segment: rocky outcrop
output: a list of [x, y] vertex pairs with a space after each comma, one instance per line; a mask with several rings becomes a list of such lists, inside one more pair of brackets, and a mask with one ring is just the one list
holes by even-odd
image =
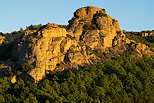
[[154, 30], [150, 31], [141, 31], [141, 36], [144, 37], [150, 36], [154, 36]]
[[[86, 6], [88, 7], [81, 8], [75, 11], [74, 16], [69, 22], [69, 24], [66, 28], [68, 29], [63, 28], [59, 28], [57, 24], [49, 23], [37, 31], [26, 31], [22, 38], [18, 40], [20, 41], [18, 43], [14, 48], [14, 49], [12, 53], [14, 57], [14, 58], [18, 58], [17, 62], [19, 66], [20, 65], [24, 64], [33, 65], [34, 68], [32, 68], [26, 72], [30, 76], [37, 82], [43, 78], [48, 72], [49, 71], [53, 71], [62, 70], [73, 67], [76, 68], [79, 66], [83, 66], [89, 64], [93, 64], [94, 62], [92, 61], [96, 61], [100, 58], [93, 54], [94, 49], [96, 51], [98, 50], [102, 52], [106, 50], [108, 48], [130, 44], [134, 41], [128, 39], [122, 31], [119, 26], [118, 21], [108, 15], [104, 9], [94, 7], [90, 6]], [[144, 53], [142, 52], [152, 53], [148, 48], [146, 45], [140, 44], [134, 45], [135, 48], [138, 53]], [[136, 44], [135, 41], [134, 44]]]
[[49, 37], [47, 38], [54, 37], [59, 37], [66, 36], [67, 33], [65, 29], [63, 28], [58, 28], [58, 25], [57, 24], [53, 24], [49, 23], [45, 26], [47, 27], [45, 27], [40, 31], [42, 32], [37, 32], [43, 35], [41, 36], [45, 37]]
[[[118, 36], [118, 32], [119, 33], [123, 34], [119, 26], [118, 21], [108, 15], [107, 14], [105, 10], [103, 9], [90, 6], [86, 6], [88, 7], [81, 8], [77, 10], [74, 14], [74, 16], [69, 22], [69, 24], [67, 28], [67, 31], [78, 39], [79, 39], [81, 35], [83, 36], [92, 34], [92, 33], [94, 29], [95, 35], [96, 35], [100, 37], [102, 45], [102, 47], [112, 47], [112, 41], [117, 34]], [[96, 43], [93, 44], [96, 45]], [[97, 34], [96, 32], [97, 30]], [[98, 40], [97, 38], [96, 40]]]
[[[76, 48], [78, 48], [78, 44], [76, 40], [71, 39], [65, 35], [68, 34], [64, 28], [57, 28], [59, 27], [55, 24], [48, 24], [40, 30], [31, 34], [25, 34], [22, 39], [19, 43], [15, 48], [13, 52], [14, 57], [18, 57], [18, 64], [20, 65], [26, 63], [34, 66], [34, 68], [33, 69], [28, 71], [28, 74], [32, 77], [37, 81], [41, 80], [45, 75], [48, 70], [53, 71], [58, 63], [63, 62], [65, 62], [66, 56], [68, 55], [66, 55], [70, 48], [73, 46]], [[74, 58], [70, 55], [69, 55], [71, 62], [76, 61], [76, 57], [81, 61], [76, 63], [77, 64], [81, 64], [85, 59], [81, 56], [82, 54], [78, 53], [80, 54], [81, 58], [78, 58], [78, 56], [77, 56]], [[76, 52], [74, 55], [77, 55]], [[79, 50], [78, 52], [80, 52]]]
[[4, 36], [0, 35], [0, 44], [2, 44], [4, 42], [5, 38]]
[[[36, 80], [40, 80], [45, 74], [45, 70], [53, 70], [53, 69], [56, 64], [55, 65], [55, 61], [52, 60], [52, 58], [56, 58], [59, 59], [60, 62], [64, 57], [60, 52], [60, 45], [63, 40], [64, 38], [65, 40], [66, 33], [67, 33], [65, 29], [59, 28], [54, 24], [47, 24], [43, 29], [37, 32], [31, 33], [33, 34], [27, 33], [25, 34], [20, 42], [17, 47], [18, 48], [17, 52], [16, 49], [13, 54], [20, 59], [18, 62], [19, 65], [26, 63], [33, 65], [34, 65], [35, 68], [27, 72]], [[15, 53], [18, 52], [17, 54]], [[55, 34], [55, 38], [54, 36]], [[22, 50], [22, 54], [21, 52]]]
[[[104, 9], [94, 7], [90, 6], [86, 6], [88, 7], [81, 8], [76, 11], [72, 20], [69, 21], [69, 25], [67, 27], [67, 31], [63, 28], [59, 28], [57, 24], [52, 24], [50, 23], [41, 28], [40, 30], [31, 32], [32, 31], [27, 31], [20, 42], [18, 44], [13, 51], [14, 57], [18, 57], [18, 64], [20, 65], [24, 63], [26, 63], [34, 66], [34, 68], [33, 69], [28, 71], [28, 74], [32, 77], [37, 81], [41, 80], [45, 75], [48, 71], [53, 71], [57, 68], [57, 64], [63, 63], [61, 62], [68, 64], [73, 67], [77, 67], [79, 65], [93, 64], [92, 63], [90, 59], [93, 58], [97, 59], [94, 55], [88, 54], [87, 53], [87, 48], [89, 48], [93, 50], [95, 49], [99, 49], [103, 50], [103, 49], [108, 47], [112, 47], [113, 43], [113, 39], [118, 35], [119, 35], [123, 34], [119, 27], [119, 25], [117, 21], [113, 18], [108, 15]], [[117, 34], [120, 32], [122, 34]]]
[[153, 53], [150, 49], [149, 47], [144, 44], [139, 43], [135, 45], [135, 49], [138, 54], [139, 57], [142, 57], [143, 54], [149, 55], [149, 56], [153, 55]]
[[16, 76], [13, 76], [10, 81], [12, 82], [10, 83], [16, 83], [17, 81]]

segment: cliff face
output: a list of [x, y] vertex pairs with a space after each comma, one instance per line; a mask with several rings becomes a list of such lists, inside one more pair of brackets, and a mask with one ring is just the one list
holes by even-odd
[[54, 70], [56, 64], [64, 60], [65, 55], [64, 55], [69, 48], [73, 45], [76, 45], [76, 42], [66, 37], [67, 32], [66, 31], [64, 28], [58, 28], [58, 25], [56, 24], [47, 24], [44, 28], [39, 31], [32, 33], [25, 33], [25, 34], [20, 42], [17, 47], [16, 46], [13, 52], [13, 53], [16, 58], [17, 56], [19, 60], [18, 63], [20, 65], [26, 63], [30, 64], [34, 66], [34, 68], [28, 72], [29, 75], [33, 77], [36, 81], [40, 80], [44, 76], [46, 71], [49, 70]]
[[[37, 82], [43, 78], [49, 70], [50, 71], [57, 71], [57, 70], [61, 71], [71, 67], [78, 68], [78, 66], [88, 65], [89, 64], [93, 64], [92, 60], [93, 61], [96, 61], [100, 59], [93, 54], [88, 52], [91, 50], [100, 50], [103, 52], [105, 49], [117, 46], [125, 45], [126, 44], [130, 44], [132, 41], [126, 38], [119, 26], [118, 21], [108, 15], [104, 9], [94, 7], [90, 6], [86, 6], [88, 7], [81, 8], [75, 11], [74, 13], [74, 17], [69, 21], [69, 26], [68, 24], [67, 29], [63, 28], [59, 28], [57, 24], [50, 24], [50, 23], [41, 28], [40, 30], [36, 31], [27, 31], [20, 40], [20, 42], [15, 46], [13, 51], [12, 52], [13, 56], [19, 59], [17, 60], [18, 65], [26, 64], [33, 65], [34, 68], [33, 68], [27, 72], [33, 79]], [[143, 51], [143, 49], [137, 49], [139, 53], [139, 51]], [[144, 45], [139, 45], [136, 47], [143, 47], [143, 46]], [[147, 47], [143, 48], [147, 50]]]
[[[89, 39], [88, 41], [87, 35], [90, 39], [90, 35], [92, 39], [94, 36], [96, 37], [93, 39], [97, 40], [99, 39], [95, 39], [95, 38], [99, 38], [100, 36], [101, 42], [101, 46], [104, 47], [112, 47], [112, 41], [117, 34], [117, 33], [121, 33], [122, 35], [122, 32], [119, 26], [118, 21], [108, 15], [107, 14], [105, 10], [103, 9], [90, 6], [86, 6], [88, 7], [81, 8], [77, 10], [74, 14], [74, 17], [69, 21], [68, 32], [77, 38], [80, 38], [82, 34], [82, 37], [85, 41], [85, 38], [88, 45], [90, 43], [87, 41], [93, 42], [95, 46], [97, 44]], [[100, 43], [96, 43], [99, 45], [100, 45]]]
[[5, 38], [5, 37], [0, 35], [0, 44], [2, 44], [4, 42]]

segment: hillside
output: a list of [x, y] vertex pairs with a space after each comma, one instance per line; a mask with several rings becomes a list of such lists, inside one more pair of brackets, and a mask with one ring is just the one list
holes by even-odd
[[130, 32], [121, 30], [117, 20], [108, 15], [104, 9], [91, 6], [81, 8], [77, 9], [74, 13], [74, 17], [70, 20], [68, 25], [60, 25], [53, 23], [49, 23], [45, 25], [30, 25], [25, 30], [15, 31], [11, 33], [5, 33], [7, 34], [0, 33], [0, 101], [5, 103], [20, 102], [28, 103], [30, 102], [39, 103], [37, 102], [46, 103], [61, 103], [68, 102], [74, 103], [79, 102], [100, 103], [124, 103], [122, 102], [131, 103], [152, 103], [154, 95], [153, 96], [154, 84], [153, 82], [154, 78], [154, 31]]

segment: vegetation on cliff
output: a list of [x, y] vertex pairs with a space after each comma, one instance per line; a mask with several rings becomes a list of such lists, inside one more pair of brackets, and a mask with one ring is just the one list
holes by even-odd
[[126, 36], [128, 38], [132, 40], [135, 40], [136, 42], [148, 45], [150, 47], [154, 48], [154, 36], [149, 36], [145, 37], [141, 36], [142, 32], [134, 32], [124, 31], [124, 33]]
[[0, 33], [0, 103], [27, 103], [31, 102], [36, 103], [104, 103], [152, 103], [154, 100], [154, 43], [154, 31], [132, 32], [124, 32], [120, 29], [118, 21], [108, 15], [104, 9], [91, 6], [87, 6], [79, 9], [74, 12], [74, 17], [70, 20], [68, 25], [60, 25], [52, 23], [49, 23], [45, 25], [33, 25], [27, 26], [25, 30], [21, 29], [18, 31], [14, 31], [10, 33]]
[[77, 71], [73, 69], [59, 73], [49, 74], [46, 79], [42, 81], [37, 84], [26, 82], [22, 80], [17, 81], [16, 83], [12, 84], [6, 80], [6, 77], [0, 79], [0, 101], [4, 103], [22, 103], [20, 102], [27, 103], [31, 102], [34, 103], [71, 103], [80, 103], [78, 102], [85, 103], [122, 103], [152, 103], [154, 100], [154, 81], [153, 83], [154, 77], [154, 58], [145, 56], [137, 61], [135, 62], [130, 58], [126, 55], [121, 57], [117, 57], [113, 59], [105, 58], [105, 62], [100, 63], [96, 65], [90, 66], [86, 66], [81, 69]]

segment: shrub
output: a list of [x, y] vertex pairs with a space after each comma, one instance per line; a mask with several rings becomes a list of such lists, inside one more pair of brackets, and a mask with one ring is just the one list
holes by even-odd
[[101, 13], [97, 13], [97, 16], [100, 17], [107, 17], [107, 14]]
[[86, 30], [98, 30], [98, 29], [96, 25], [97, 24], [86, 23], [85, 25], [84, 23], [83, 29]]
[[40, 24], [36, 25], [32, 25], [31, 23], [31, 25], [26, 27], [26, 30], [38, 30], [45, 25]]
[[66, 25], [58, 25], [59, 28], [66, 28], [68, 26]]
[[141, 36], [141, 32], [127, 32], [125, 31], [124, 33], [128, 39], [133, 40], [134, 40], [138, 43], [140, 43], [148, 45], [148, 46], [153, 48], [154, 46], [154, 42], [153, 44], [154, 37], [150, 36], [152, 37], [143, 37]]
[[101, 31], [99, 34], [100, 38], [103, 38], [107, 36], [105, 35], [104, 35]]
[[14, 45], [14, 42], [5, 42], [4, 44], [0, 45], [0, 60], [6, 60], [12, 57], [12, 56], [11, 52]]
[[117, 35], [120, 35], [121, 33], [121, 31], [116, 31]]
[[65, 35], [72, 40], [73, 40], [75, 39], [76, 38], [68, 34]]
[[25, 63], [21, 65], [21, 69], [23, 72], [27, 72], [27, 71], [32, 69], [35, 68], [31, 65], [27, 63]]
[[148, 36], [144, 38], [146, 39], [144, 40], [150, 41], [148, 42], [154, 43], [154, 36]]

